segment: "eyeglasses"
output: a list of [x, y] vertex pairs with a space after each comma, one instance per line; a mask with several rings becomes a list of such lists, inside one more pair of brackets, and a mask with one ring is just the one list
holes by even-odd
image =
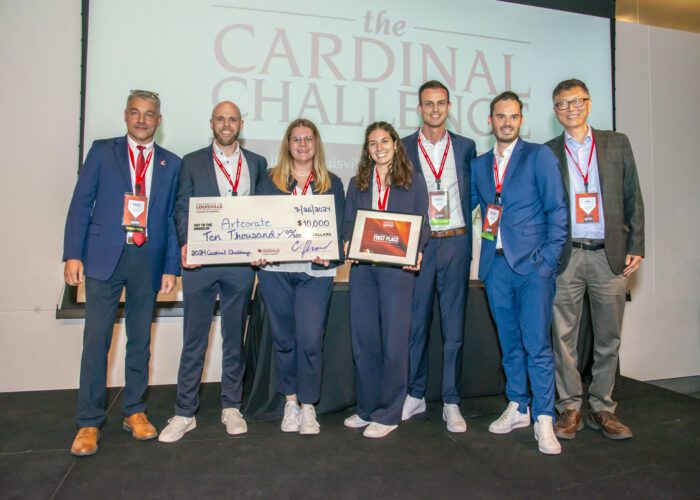
[[295, 145], [299, 145], [303, 143], [310, 144], [314, 143], [314, 137], [312, 136], [306, 136], [302, 137], [298, 136], [293, 136], [295, 137], [290, 137], [290, 142], [294, 144]]
[[574, 108], [579, 108], [583, 106], [585, 102], [591, 99], [588, 97], [580, 98], [576, 97], [570, 100], [562, 100], [555, 103], [555, 108], [561, 111], [568, 110], [570, 105], [573, 105]]
[[155, 92], [147, 90], [133, 89], [129, 91], [131, 95], [135, 94], [144, 95], [148, 95], [152, 97], [153, 98], [158, 98], [159, 94]]

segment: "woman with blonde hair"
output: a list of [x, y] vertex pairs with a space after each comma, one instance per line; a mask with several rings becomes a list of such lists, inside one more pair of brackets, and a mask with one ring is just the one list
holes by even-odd
[[[313, 405], [320, 399], [323, 338], [325, 330], [336, 268], [341, 261], [328, 261], [316, 257], [313, 262], [295, 262], [272, 264], [258, 260], [262, 272], [258, 273], [259, 287], [270, 322], [279, 388], [286, 400], [281, 428], [283, 432], [298, 432], [302, 434], [318, 434], [320, 430]], [[309, 120], [300, 118], [289, 124], [280, 148], [278, 161], [261, 183], [261, 195], [289, 195], [300, 196], [333, 195], [335, 204], [336, 226], [340, 231], [344, 209], [344, 189], [341, 179], [327, 170], [322, 141], [317, 127]], [[343, 255], [339, 246], [339, 256]]]
[[414, 170], [399, 136], [389, 123], [377, 122], [367, 126], [363, 148], [356, 176], [351, 179], [348, 190], [343, 229], [346, 250], [351, 237], [358, 209], [370, 209], [424, 215], [420, 238], [418, 263], [415, 267], [407, 266], [402, 268], [353, 263], [350, 273], [350, 307], [352, 343], [356, 369], [357, 413], [346, 419], [344, 425], [351, 428], [365, 427], [364, 437], [381, 438], [395, 429], [400, 421], [407, 385], [412, 301], [415, 272], [419, 270], [422, 251], [430, 237], [430, 227], [427, 222], [428, 200], [426, 185], [422, 176]]

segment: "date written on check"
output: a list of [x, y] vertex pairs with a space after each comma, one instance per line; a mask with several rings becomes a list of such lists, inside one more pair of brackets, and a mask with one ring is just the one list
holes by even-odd
[[318, 257], [329, 260], [338, 260], [338, 230], [336, 223], [334, 199], [333, 195], [315, 195], [306, 197], [284, 196], [204, 197], [191, 197], [189, 206], [187, 260], [188, 264], [218, 264], [247, 263], [260, 259], [276, 262], [311, 261]]

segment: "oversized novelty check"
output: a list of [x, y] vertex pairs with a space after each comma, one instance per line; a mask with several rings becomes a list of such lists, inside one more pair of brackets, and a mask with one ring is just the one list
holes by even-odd
[[187, 264], [210, 264], [247, 263], [261, 259], [271, 262], [312, 261], [317, 257], [330, 260], [338, 260], [338, 233], [336, 225], [334, 197], [330, 195], [314, 195], [310, 196], [252, 196], [230, 197], [194, 197], [190, 199], [187, 253]]

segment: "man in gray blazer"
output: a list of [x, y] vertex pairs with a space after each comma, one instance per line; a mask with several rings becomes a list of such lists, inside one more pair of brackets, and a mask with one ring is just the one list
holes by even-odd
[[200, 384], [217, 295], [220, 303], [222, 346], [222, 367], [221, 384], [222, 422], [229, 434], [241, 434], [247, 432], [247, 426], [239, 411], [242, 397], [242, 384], [245, 366], [243, 352], [243, 333], [255, 275], [251, 265], [191, 265], [186, 262], [189, 203], [191, 197], [247, 196], [256, 194], [260, 180], [266, 171], [267, 163], [263, 157], [240, 147], [238, 140], [243, 124], [239, 108], [233, 102], [223, 101], [214, 108], [210, 122], [214, 140], [210, 146], [184, 156], [180, 174], [180, 181], [175, 208], [175, 218], [181, 250], [183, 295], [184, 301], [183, 345], [178, 375], [175, 415], [159, 436], [160, 442], [174, 442], [196, 427], [195, 413], [198, 409]]
[[590, 300], [594, 339], [593, 379], [589, 388], [589, 401], [591, 412], [586, 420], [587, 426], [601, 431], [606, 437], [617, 440], [632, 438], [632, 431], [616, 418], [612, 393], [617, 369], [620, 339], [628, 277], [639, 268], [644, 255], [644, 210], [634, 157], [627, 136], [618, 132], [593, 130], [586, 121], [591, 108], [591, 98], [584, 82], [573, 79], [560, 82], [553, 91], [554, 111], [565, 132], [547, 143], [557, 156], [569, 205], [569, 232], [560, 263], [553, 310], [553, 343], [556, 367], [557, 409], [560, 415], [555, 425], [556, 437], [572, 440], [583, 425], [581, 410], [583, 389], [577, 366], [577, 344], [584, 294], [588, 290]]

